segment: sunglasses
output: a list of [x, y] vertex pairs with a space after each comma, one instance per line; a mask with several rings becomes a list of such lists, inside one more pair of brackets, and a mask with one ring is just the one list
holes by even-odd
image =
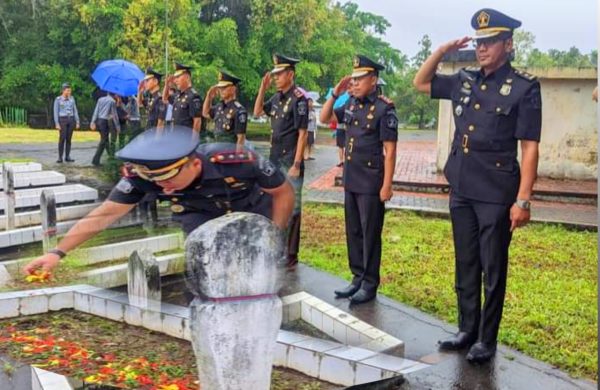
[[480, 46], [484, 46], [488, 47], [504, 40], [499, 37], [490, 37], [488, 38], [475, 39], [472, 41], [473, 47], [475, 47], [476, 48]]
[[190, 158], [186, 157], [166, 167], [154, 170], [150, 170], [147, 166], [131, 163], [131, 171], [136, 174], [141, 178], [148, 181], [155, 182], [164, 181], [172, 178], [178, 175]]

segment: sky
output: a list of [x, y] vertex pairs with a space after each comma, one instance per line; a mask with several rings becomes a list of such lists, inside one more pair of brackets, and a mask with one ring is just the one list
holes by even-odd
[[474, 33], [470, 23], [472, 15], [481, 8], [493, 8], [523, 22], [521, 29], [531, 32], [537, 37], [534, 46], [543, 51], [550, 49], [568, 50], [572, 46], [578, 47], [582, 53], [588, 53], [598, 47], [598, 5], [596, 0], [453, 0], [352, 0], [361, 10], [384, 16], [391, 24], [384, 38], [395, 48], [412, 57], [418, 50], [418, 42], [424, 34], [429, 34], [434, 48], [447, 41]]

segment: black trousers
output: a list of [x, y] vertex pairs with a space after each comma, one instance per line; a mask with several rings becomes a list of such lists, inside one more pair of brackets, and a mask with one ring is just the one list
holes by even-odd
[[104, 119], [97, 119], [96, 122], [97, 130], [99, 131], [101, 139], [98, 145], [97, 150], [93, 158], [92, 163], [96, 165], [100, 164], [100, 160], [105, 148], [110, 156], [114, 155], [117, 133], [117, 129], [113, 126], [110, 125], [108, 120]]
[[59, 159], [63, 160], [63, 152], [66, 159], [70, 158], [71, 144], [72, 137], [76, 124], [74, 117], [59, 117], [59, 123], [60, 129], [58, 147], [58, 153]]
[[[508, 263], [508, 253], [512, 235], [510, 231], [510, 205], [494, 204], [470, 200], [451, 193], [450, 198], [450, 210], [455, 250], [455, 288], [457, 293], [459, 330], [477, 335], [479, 341], [495, 344], [502, 315], [505, 295]], [[484, 303], [481, 307], [481, 294], [482, 278], [484, 289]]]
[[346, 191], [344, 201], [346, 235], [350, 270], [353, 275], [352, 284], [360, 285], [369, 292], [376, 292], [380, 282], [380, 271], [382, 244], [381, 236], [384, 220], [385, 207], [378, 194], [362, 194]]

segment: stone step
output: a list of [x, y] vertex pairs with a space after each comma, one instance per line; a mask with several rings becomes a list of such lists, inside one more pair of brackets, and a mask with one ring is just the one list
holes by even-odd
[[[72, 184], [56, 187], [42, 187], [31, 189], [17, 190], [15, 191], [16, 199], [16, 208], [22, 208], [39, 207], [40, 203], [40, 196], [42, 191], [46, 189], [52, 190], [54, 192], [57, 204], [64, 204], [76, 202], [85, 202], [96, 201], [98, 198], [98, 191], [90, 187], [80, 184]], [[4, 210], [6, 206], [6, 200], [4, 196], [0, 196], [0, 210]]]
[[[99, 203], [91, 203], [85, 204], [71, 206], [59, 207], [57, 209], [57, 222], [79, 219], [83, 217], [101, 204]], [[15, 228], [24, 227], [41, 224], [41, 210], [36, 210], [34, 211], [24, 212], [15, 214]], [[0, 230], [4, 230], [6, 226], [5, 215], [0, 215]]]
[[[17, 173], [18, 172], [32, 172], [41, 171], [42, 169], [42, 164], [35, 162], [26, 162], [22, 163], [11, 163], [12, 169], [13, 167], [13, 172]], [[3, 167], [1, 163], [0, 165], [0, 175], [1, 175], [3, 171]]]
[[[64, 184], [66, 181], [65, 175], [61, 173], [53, 171], [37, 171], [33, 172], [19, 172], [15, 173], [15, 189], [32, 187], [51, 186]], [[3, 177], [0, 174], [0, 191], [4, 189]]]

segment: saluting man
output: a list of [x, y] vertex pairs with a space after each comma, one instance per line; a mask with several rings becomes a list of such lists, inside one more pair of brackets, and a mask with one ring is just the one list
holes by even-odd
[[[338, 298], [350, 298], [351, 303], [359, 304], [374, 300], [380, 281], [380, 271], [382, 244], [381, 236], [384, 220], [385, 202], [392, 198], [392, 183], [396, 160], [397, 131], [398, 121], [393, 102], [377, 92], [379, 72], [384, 70], [384, 66], [362, 55], [358, 55], [354, 58], [352, 74], [341, 79], [334, 89], [332, 95], [324, 105], [320, 115], [321, 122], [329, 122], [334, 114], [339, 124], [345, 124], [346, 133], [345, 158], [343, 175], [345, 220], [349, 265], [354, 278], [346, 288], [334, 291]], [[352, 97], [346, 104], [334, 111], [333, 106], [336, 99], [351, 87]]]
[[[287, 172], [288, 177], [294, 187], [295, 193], [295, 208], [288, 228], [287, 263], [290, 268], [295, 267], [298, 262], [298, 255], [300, 239], [301, 211], [301, 200], [304, 172], [304, 150], [307, 144], [308, 110], [308, 105], [306, 97], [295, 85], [295, 66], [300, 60], [276, 54], [273, 56], [274, 68], [263, 77], [254, 108], [254, 116], [260, 116], [264, 114], [270, 117], [272, 133], [271, 139], [270, 160], [279, 168]], [[269, 100], [265, 102], [265, 91], [270, 87], [272, 78], [274, 78], [277, 91]]]
[[[540, 85], [535, 77], [512, 67], [510, 61], [513, 44], [513, 30], [522, 23], [494, 9], [486, 9], [475, 12], [470, 23], [476, 31], [474, 40], [479, 67], [463, 69], [452, 75], [436, 74], [437, 66], [445, 54], [465, 47], [472, 38], [466, 37], [448, 42], [432, 53], [415, 76], [414, 85], [421, 92], [429, 93], [432, 98], [451, 100], [456, 128], [450, 153], [444, 171], [451, 188], [450, 205], [455, 251], [456, 280], [455, 284], [458, 300], [459, 333], [451, 338], [440, 342], [440, 349], [455, 350], [471, 347], [466, 358], [472, 362], [485, 362], [494, 356], [505, 296], [509, 247], [514, 229], [525, 225], [530, 219], [530, 202], [533, 185], [537, 175], [538, 151], [541, 129], [541, 102]], [[520, 143], [522, 153], [521, 168], [517, 159], [517, 148]], [[481, 307], [481, 294], [482, 276], [485, 301]]]
[[[214, 120], [215, 126], [213, 133], [213, 138], [215, 142], [226, 142], [235, 143], [239, 149], [244, 146], [247, 124], [247, 110], [237, 99], [237, 88], [242, 79], [220, 70], [218, 83], [209, 89], [206, 99], [203, 105], [203, 117], [210, 120]], [[212, 102], [218, 91], [221, 101], [215, 105], [211, 107]]]
[[[203, 99], [195, 90], [192, 86], [191, 72], [192, 67], [184, 65], [179, 63], [175, 63], [175, 73], [167, 78], [163, 91], [163, 101], [165, 105], [172, 104], [173, 106], [172, 117], [173, 125], [188, 127], [199, 133], [204, 129], [202, 122], [202, 111]], [[169, 89], [173, 83], [177, 86], [178, 92], [173, 96], [169, 96]]]
[[[139, 84], [137, 100], [139, 106], [145, 107], [147, 114], [146, 130], [155, 127], [164, 127], [164, 125], [167, 108], [166, 104], [162, 101], [162, 96], [160, 92], [160, 82], [163, 76], [163, 75], [151, 68], [147, 68], [145, 78]], [[135, 137], [138, 134], [134, 134]]]

